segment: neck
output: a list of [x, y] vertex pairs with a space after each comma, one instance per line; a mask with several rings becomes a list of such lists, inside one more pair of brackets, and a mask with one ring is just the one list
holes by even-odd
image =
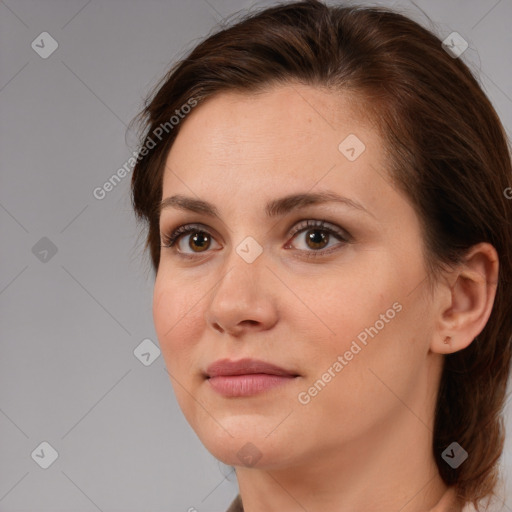
[[321, 451], [304, 455], [302, 459], [287, 467], [274, 466], [261, 469], [255, 468], [237, 467], [237, 477], [245, 512], [290, 512], [320, 510], [324, 512], [366, 512], [370, 510], [410, 512], [455, 512], [463, 509], [454, 502], [455, 494], [442, 481], [432, 454], [432, 431], [401, 404], [387, 425], [379, 424], [377, 431], [367, 432], [341, 446], [324, 446]]

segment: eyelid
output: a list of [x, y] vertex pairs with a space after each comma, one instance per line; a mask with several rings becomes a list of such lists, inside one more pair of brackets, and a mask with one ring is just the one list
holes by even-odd
[[310, 219], [302, 220], [295, 224], [293, 228], [289, 231], [288, 236], [294, 236], [298, 233], [307, 230], [307, 228], [315, 228], [319, 230], [324, 230], [329, 232], [348, 242], [352, 239], [352, 236], [344, 229], [328, 221], [324, 220]]
[[180, 238], [194, 232], [202, 232], [206, 233], [213, 238], [216, 238], [217, 232], [211, 228], [203, 224], [199, 223], [188, 223], [176, 227], [176, 228], [169, 230], [169, 232], [165, 231], [160, 231], [161, 239], [161, 247], [172, 248], [176, 245]]

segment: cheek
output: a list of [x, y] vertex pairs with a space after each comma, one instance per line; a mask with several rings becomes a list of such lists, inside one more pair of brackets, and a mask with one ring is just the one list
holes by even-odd
[[[173, 281], [156, 279], [153, 297], [153, 321], [165, 364], [175, 396], [181, 410], [190, 424], [195, 424], [195, 401], [191, 399], [190, 391], [194, 385], [192, 379], [198, 378], [189, 370], [197, 367], [197, 360], [193, 358], [197, 353], [194, 340], [201, 339], [198, 331], [201, 327], [200, 309], [201, 303], [199, 299], [194, 297]], [[169, 282], [174, 283], [169, 286]]]
[[[416, 310], [410, 303], [392, 302], [393, 294], [380, 296], [376, 294], [367, 297], [366, 302], [359, 297], [348, 302], [339, 301], [323, 318], [336, 333], [319, 339], [316, 351], [310, 350], [304, 360], [307, 368], [306, 377], [300, 389], [301, 395], [297, 399], [300, 404], [299, 410], [304, 414], [304, 422], [316, 417], [324, 435], [334, 435], [342, 430], [348, 438], [359, 435], [361, 431], [402, 410], [404, 406], [397, 396], [408, 402], [421, 370], [421, 342], [418, 326]], [[327, 416], [332, 427], [325, 427]]]
[[[153, 296], [153, 318], [155, 329], [167, 368], [174, 373], [189, 367], [190, 358], [189, 356], [194, 345], [193, 340], [200, 338], [195, 331], [201, 328], [201, 301], [182, 289], [172, 281], [156, 279]], [[171, 281], [174, 285], [168, 285]]]
[[362, 262], [360, 268], [342, 269], [335, 271], [337, 277], [326, 282], [322, 292], [312, 289], [304, 295], [311, 297], [316, 297], [311, 307], [325, 326], [323, 336], [331, 341], [332, 346], [342, 351], [354, 339], [367, 328], [373, 326], [378, 320], [380, 328], [380, 315], [388, 313], [386, 319], [392, 321], [397, 314], [392, 305], [401, 298], [395, 282], [389, 279], [389, 272], [384, 271], [384, 264], [373, 270], [372, 265]]
[[[336, 375], [340, 375], [333, 387], [342, 386], [345, 390], [351, 389], [350, 394], [358, 392], [348, 384], [354, 384], [361, 394], [356, 400], [364, 402], [364, 395], [382, 392], [382, 385], [367, 368], [372, 368], [378, 374], [384, 374], [392, 383], [405, 358], [414, 362], [422, 352], [426, 333], [424, 328], [427, 312], [420, 297], [410, 292], [417, 284], [422, 273], [419, 267], [397, 265], [399, 259], [387, 254], [379, 254], [373, 251], [361, 255], [350, 269], [335, 269], [336, 279], [323, 283], [322, 293], [307, 283], [303, 292], [305, 297], [318, 297], [313, 301], [306, 301], [316, 314], [299, 315], [290, 311], [289, 315], [294, 315], [310, 343], [307, 360], [308, 382], [317, 380], [334, 365], [341, 355], [346, 362]], [[403, 368], [403, 373], [407, 374], [412, 368]], [[308, 326], [305, 317], [314, 322]]]

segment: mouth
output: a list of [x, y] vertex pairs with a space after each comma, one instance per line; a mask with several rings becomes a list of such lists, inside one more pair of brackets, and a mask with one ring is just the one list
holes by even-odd
[[206, 371], [205, 377], [212, 389], [218, 393], [226, 397], [239, 397], [255, 395], [263, 392], [291, 382], [301, 375], [295, 372], [263, 361], [251, 359], [244, 359], [237, 361], [231, 361], [227, 359], [223, 359], [215, 362], [209, 366]]

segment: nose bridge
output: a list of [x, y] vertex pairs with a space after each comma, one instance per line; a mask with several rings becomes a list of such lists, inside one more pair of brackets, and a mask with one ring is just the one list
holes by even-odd
[[214, 297], [228, 293], [230, 297], [248, 300], [254, 297], [258, 290], [258, 283], [262, 283], [263, 275], [266, 271], [265, 264], [265, 259], [263, 253], [263, 247], [252, 237], [250, 236], [245, 238], [240, 242], [229, 249], [230, 253], [226, 255], [226, 259], [224, 268], [219, 276], [219, 281], [214, 290]]
[[241, 322], [257, 323], [263, 325], [268, 324], [275, 320], [276, 312], [270, 292], [270, 288], [266, 285], [271, 276], [266, 267], [267, 261], [262, 247], [253, 237], [247, 237], [229, 249], [230, 253], [225, 256], [225, 264], [219, 274], [218, 280], [213, 289], [206, 313], [206, 319], [210, 324], [218, 326], [223, 330], [234, 331]]
[[[233, 273], [240, 274], [239, 279], [253, 281], [255, 285], [258, 279], [265, 270], [265, 263], [267, 259], [264, 253], [263, 243], [264, 230], [261, 229], [262, 226], [261, 219], [258, 219], [250, 212], [254, 210], [239, 207], [233, 222], [230, 222], [228, 227], [231, 243], [223, 251], [230, 251], [225, 256], [225, 268], [230, 271], [226, 276], [229, 282], [229, 274]], [[244, 196], [246, 206], [248, 205], [250, 198], [246, 193]], [[260, 239], [261, 243], [256, 239]]]

